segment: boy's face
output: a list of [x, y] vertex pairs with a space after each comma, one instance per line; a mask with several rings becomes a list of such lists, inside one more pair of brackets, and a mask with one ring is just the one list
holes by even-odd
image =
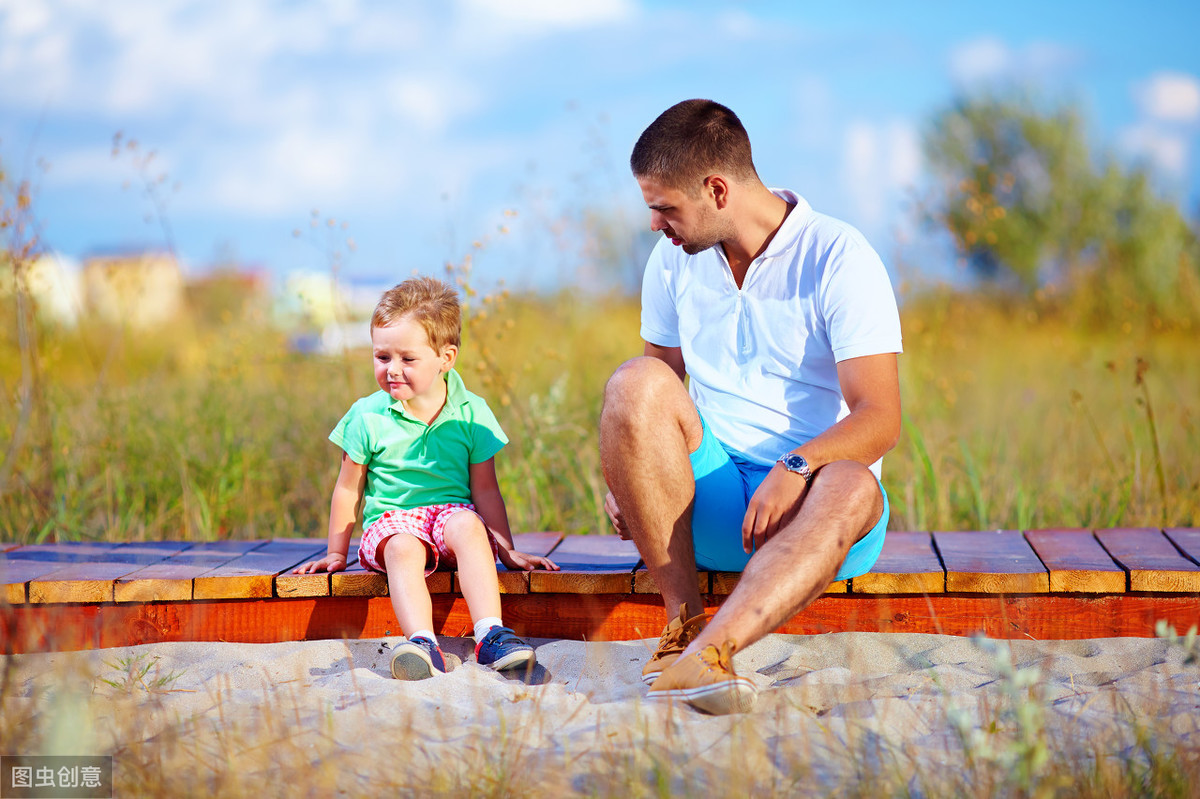
[[453, 366], [458, 348], [448, 344], [440, 353], [433, 348], [423, 327], [409, 316], [405, 316], [386, 327], [374, 327], [371, 331], [375, 377], [379, 386], [395, 400], [420, 402], [425, 399], [442, 399], [441, 375]]

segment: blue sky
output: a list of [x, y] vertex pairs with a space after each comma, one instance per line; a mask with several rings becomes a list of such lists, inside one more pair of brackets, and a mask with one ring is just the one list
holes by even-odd
[[[164, 245], [158, 208], [190, 273], [229, 257], [279, 274], [327, 267], [329, 242], [343, 250], [345, 275], [382, 283], [471, 255], [481, 284], [503, 278], [510, 286], [607, 285], [617, 257], [636, 264], [651, 244], [639, 191], [627, 171], [628, 150], [642, 129], [665, 107], [686, 97], [711, 97], [735, 109], [750, 132], [760, 173], [768, 184], [796, 189], [815, 206], [862, 229], [893, 269], [903, 259], [936, 276], [953, 275], [952, 260], [913, 220], [908, 200], [922, 183], [921, 132], [931, 116], [961, 91], [1017, 85], [1082, 105], [1096, 146], [1152, 164], [1160, 185], [1195, 217], [1200, 195], [1200, 3], [952, 3], [656, 2], [649, 0], [447, 0], [443, 2], [235, 2], [0, 0], [0, 155], [12, 178], [33, 178], [44, 244], [77, 259], [95, 250]], [[140, 171], [129, 150], [114, 158], [111, 142], [118, 131], [156, 158]], [[144, 196], [145, 179], [163, 175], [159, 207]]]

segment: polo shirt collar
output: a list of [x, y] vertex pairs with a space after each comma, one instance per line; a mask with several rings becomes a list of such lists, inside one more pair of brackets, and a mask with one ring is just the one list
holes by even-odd
[[[443, 419], [454, 418], [461, 418], [458, 408], [469, 403], [468, 393], [461, 377], [456, 370], [451, 369], [444, 378], [447, 385], [447, 398], [444, 406], [431, 426], [437, 426]], [[396, 400], [389, 407], [402, 417], [414, 421], [419, 421], [406, 412], [402, 401]]]
[[798, 236], [803, 227], [807, 222], [807, 218], [812, 209], [806, 200], [793, 192], [785, 189], [771, 189], [772, 193], [794, 206], [771, 241], [767, 248], [760, 257], [764, 259], [781, 255], [794, 246]]

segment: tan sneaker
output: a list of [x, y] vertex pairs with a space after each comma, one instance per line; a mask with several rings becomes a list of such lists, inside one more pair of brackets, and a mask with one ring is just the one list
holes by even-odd
[[670, 666], [696, 637], [705, 626], [707, 617], [703, 614], [687, 619], [688, 607], [686, 602], [681, 604], [679, 617], [670, 621], [661, 634], [657, 648], [642, 670], [642, 681], [647, 685], [652, 684], [665, 669]]
[[733, 641], [725, 641], [719, 650], [713, 645], [706, 646], [700, 651], [677, 660], [660, 675], [648, 692], [647, 699], [679, 699], [698, 709], [711, 714], [724, 714], [750, 711], [755, 704], [757, 689], [751, 680], [736, 675], [731, 664]]

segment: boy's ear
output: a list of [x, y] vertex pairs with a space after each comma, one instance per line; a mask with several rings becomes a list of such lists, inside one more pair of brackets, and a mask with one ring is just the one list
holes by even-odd
[[442, 350], [441, 356], [442, 360], [442, 371], [449, 371], [455, 364], [459, 348], [457, 345], [447, 344]]

